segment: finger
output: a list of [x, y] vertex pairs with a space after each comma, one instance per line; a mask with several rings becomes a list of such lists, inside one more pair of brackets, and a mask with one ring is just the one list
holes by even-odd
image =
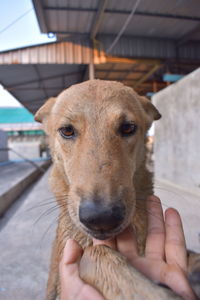
[[144, 257], [138, 257], [133, 261], [133, 266], [137, 269], [148, 278], [158, 283], [162, 283], [166, 285], [173, 290], [176, 294], [180, 295], [183, 299], [188, 300], [194, 300], [196, 299], [193, 292], [183, 271], [176, 265], [168, 265], [163, 261], [158, 261], [156, 262], [155, 260], [147, 259]]
[[[63, 251], [63, 256], [59, 266], [59, 270], [61, 286], [61, 300], [77, 299], [77, 296], [79, 292], [82, 288], [83, 284], [82, 280], [79, 277], [77, 259], [78, 261], [82, 254], [82, 249], [78, 244], [77, 242], [71, 239], [66, 242], [66, 243], [65, 247]], [[66, 296], [69, 295], [71, 296]]]
[[155, 282], [161, 282], [161, 275], [163, 267], [165, 267], [165, 262], [160, 260], [158, 261], [157, 261], [153, 259], [149, 259], [145, 257], [141, 256], [136, 256], [132, 262], [133, 267], [134, 267], [138, 270], [144, 275]]
[[180, 266], [182, 270], [186, 272], [187, 270], [187, 253], [186, 246], [183, 229], [181, 219], [179, 214], [175, 209], [171, 208], [166, 210], [165, 215], [166, 238], [165, 249], [166, 259], [167, 263], [172, 264], [176, 264]]
[[63, 255], [59, 265], [59, 270], [61, 275], [62, 274], [64, 279], [65, 278], [67, 280], [75, 276], [78, 276], [78, 265], [77, 263], [80, 259], [83, 253], [83, 251], [79, 244], [74, 240], [71, 239], [67, 240], [67, 241], [63, 251]]
[[99, 300], [105, 300], [103, 296], [96, 290], [91, 286], [87, 284], [84, 283], [79, 276], [78, 268], [78, 264], [74, 263], [75, 264], [69, 264], [65, 266], [60, 273], [61, 290], [60, 295], [60, 299], [63, 300], [88, 300], [92, 299]]
[[172, 289], [176, 294], [180, 295], [183, 299], [188, 300], [195, 300], [196, 298], [193, 292], [185, 275], [183, 271], [176, 265], [169, 265], [165, 264], [165, 266], [161, 272], [160, 281]]
[[133, 227], [129, 226], [121, 233], [116, 237], [117, 247], [118, 251], [123, 255], [131, 262], [133, 261], [134, 257], [138, 255], [137, 250], [137, 243], [136, 238]]
[[65, 246], [62, 259], [60, 265], [60, 274], [61, 290], [61, 294], [60, 296], [61, 300], [88, 300], [92, 299], [99, 300], [105, 300], [94, 288], [83, 282], [79, 276], [78, 264], [77, 262], [80, 258], [82, 256], [83, 250], [75, 240], [69, 239]]
[[109, 247], [115, 250], [117, 249], [116, 244], [116, 240], [114, 239], [101, 240], [93, 239], [93, 243], [94, 247], [96, 245], [104, 245]]
[[[70, 300], [89, 300], [93, 299], [98, 300], [106, 300], [100, 293], [91, 286], [87, 284], [84, 284], [76, 297], [77, 298], [70, 298]], [[67, 298], [63, 299], [63, 300], [67, 300], [65, 299]]]
[[155, 196], [151, 196], [147, 199], [148, 221], [148, 225], [147, 238], [145, 252], [146, 257], [154, 259], [154, 258], [159, 259], [163, 259], [164, 257], [165, 234], [165, 230], [163, 214], [161, 203], [159, 198]]
[[63, 262], [67, 265], [67, 264], [71, 264], [77, 262], [81, 257], [83, 253], [83, 249], [81, 247], [75, 240], [71, 239], [67, 240], [63, 253], [63, 259], [62, 257]]

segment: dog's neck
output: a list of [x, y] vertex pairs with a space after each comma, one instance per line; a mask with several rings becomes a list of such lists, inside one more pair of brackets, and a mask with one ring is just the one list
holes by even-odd
[[145, 136], [143, 142], [140, 146], [140, 151], [138, 154], [136, 162], [136, 170], [133, 179], [133, 186], [135, 187], [136, 195], [136, 199], [138, 200], [142, 199], [146, 199], [147, 196], [152, 194], [153, 192], [153, 174], [148, 170], [146, 160], [147, 162], [147, 152], [146, 143], [146, 139]]
[[140, 166], [140, 169], [136, 171], [135, 175], [134, 176], [134, 182], [136, 194], [136, 199], [138, 200], [142, 199], [146, 199], [147, 196], [153, 194], [153, 175], [147, 168], [145, 162]]
[[146, 200], [148, 196], [153, 194], [153, 174], [147, 169], [146, 162], [146, 147], [144, 146], [141, 156], [141, 160], [139, 161], [137, 169], [134, 175], [133, 182], [135, 188], [136, 196], [136, 206], [135, 213], [133, 217], [132, 224], [135, 228], [137, 233], [138, 249], [141, 255], [142, 253], [143, 255], [145, 245], [147, 230], [147, 215]]

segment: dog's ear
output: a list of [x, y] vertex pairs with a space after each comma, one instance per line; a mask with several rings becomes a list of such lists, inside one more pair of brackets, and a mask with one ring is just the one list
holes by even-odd
[[41, 122], [42, 123], [46, 117], [50, 114], [52, 108], [55, 103], [56, 99], [55, 97], [52, 97], [48, 99], [45, 103], [36, 113], [34, 118], [37, 122]]
[[159, 120], [161, 117], [161, 115], [157, 109], [151, 102], [151, 101], [146, 98], [147, 97], [141, 96], [140, 97], [140, 101], [143, 107], [143, 108], [148, 116], [149, 121], [152, 122], [155, 120]]

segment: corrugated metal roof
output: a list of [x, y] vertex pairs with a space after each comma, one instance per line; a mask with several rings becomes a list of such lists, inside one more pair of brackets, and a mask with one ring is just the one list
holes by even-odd
[[44, 0], [43, 3], [44, 6], [51, 6], [66, 7], [70, 7], [72, 6], [78, 8], [88, 8], [88, 7], [92, 8], [96, 8], [98, 4], [99, 0], [66, 0]]
[[[146, 11], [158, 13], [163, 13], [168, 14], [172, 13], [176, 15], [185, 16], [191, 16], [191, 17], [195, 16], [199, 17], [199, 13], [200, 5], [199, 1], [193, 0], [187, 1], [189, 0], [166, 0], [168, 1], [162, 0], [142, 0], [138, 9], [138, 11]], [[112, 0], [111, 1], [114, 3], [114, 1]]]
[[[0, 64], [64, 64], [62, 63], [71, 64], [89, 64], [91, 60], [91, 55], [95, 56], [95, 63], [106, 61], [106, 49], [110, 46], [111, 42], [115, 39], [115, 35], [99, 35], [99, 43], [94, 53], [91, 47], [91, 42], [87, 39], [80, 38], [70, 41], [27, 47], [9, 51], [0, 52]], [[150, 38], [140, 37], [123, 36], [121, 38], [112, 51], [112, 55], [122, 57], [136, 58], [169, 59], [177, 58], [177, 50], [179, 61], [182, 59], [195, 60], [200, 60], [200, 43], [193, 42], [189, 44], [187, 43], [182, 45], [177, 49], [176, 44], [173, 40], [154, 38], [148, 39]]]
[[[190, 21], [188, 22], [183, 19], [176, 19], [166, 20], [161, 17], [152, 18], [154, 17], [135, 15], [130, 22], [125, 31], [124, 35], [134, 36], [151, 37], [155, 37], [171, 39], [178, 39], [190, 31], [196, 26], [197, 22], [195, 21]], [[127, 19], [127, 15], [120, 16], [116, 14], [114, 15], [110, 13], [105, 13], [104, 21], [99, 30], [99, 34], [117, 34]]]
[[[112, 51], [112, 55], [117, 56], [137, 58], [146, 58], [163, 59], [165, 60], [170, 59], [174, 59], [178, 58], [180, 64], [182, 59], [186, 59], [196, 61], [197, 67], [200, 66], [200, 43], [192, 42], [184, 44], [178, 47], [175, 41], [166, 39], [152, 38], [151, 39], [144, 37], [139, 37], [123, 36], [118, 42]], [[115, 38], [114, 36], [99, 35], [99, 41], [101, 42], [105, 49], [108, 49], [111, 43]]]
[[[191, 1], [185, 0], [142, 0], [137, 8], [137, 12], [144, 12], [159, 13], [170, 14], [172, 13], [177, 15], [186, 16], [195, 16], [199, 17], [199, 13], [198, 8], [200, 8], [200, 5], [198, 0], [189, 0]], [[130, 11], [133, 5], [134, 1], [127, 0], [119, 1], [113, 0], [109, 0], [107, 5], [107, 9], [115, 10], [116, 9], [121, 10], [125, 10]]]
[[52, 64], [44, 65], [46, 64], [35, 65], [27, 64], [23, 65], [19, 64], [20, 65], [1, 65], [0, 81], [5, 88], [14, 96], [26, 107], [32, 112], [35, 113], [36, 111], [49, 97], [56, 96], [64, 89], [74, 84], [82, 81], [84, 75], [85, 69], [85, 65], [58, 65]]
[[[67, 63], [63, 63], [59, 52], [64, 43], [60, 43], [53, 45], [43, 45], [28, 48], [5, 52], [0, 54], [0, 81], [8, 91], [12, 93], [19, 101], [33, 113], [50, 97], [56, 96], [64, 89], [73, 84], [86, 80], [86, 75], [87, 65], [82, 63], [83, 55], [79, 55], [82, 50], [77, 53], [66, 47], [66, 51], [70, 53], [70, 58]], [[192, 66], [186, 59], [186, 64], [177, 64], [175, 61], [176, 56], [173, 45], [171, 41], [165, 41], [165, 47], [159, 47], [160, 40], [154, 40], [150, 41], [144, 39], [123, 37], [114, 49], [115, 57], [106, 56], [104, 52], [94, 51], [94, 55], [95, 66], [95, 78], [121, 81], [132, 87], [137, 86], [137, 91], [144, 94], [149, 91], [152, 91], [153, 82], [156, 81], [156, 85], [158, 90], [165, 86], [162, 81], [162, 74], [167, 71], [164, 62], [159, 60], [155, 60], [155, 57], [172, 59], [174, 56], [174, 61], [168, 63], [167, 69], [176, 72], [182, 72], [182, 74], [187, 74], [196, 68], [195, 62]], [[182, 47], [182, 57], [188, 58], [188, 52], [187, 45]], [[152, 57], [154, 59], [128, 59], [128, 57]], [[195, 49], [190, 54], [190, 58], [199, 56], [200, 51], [196, 54]], [[109, 45], [110, 39], [106, 40], [107, 36], [102, 37], [104, 45]], [[75, 62], [81, 64], [72, 64], [76, 55]], [[54, 54], [49, 56], [48, 53], [51, 53], [52, 49]], [[157, 66], [163, 70], [161, 74]], [[151, 52], [145, 52], [149, 48]], [[52, 60], [55, 64], [49, 64]], [[148, 82], [146, 79], [146, 73], [148, 76]], [[57, 53], [53, 50], [58, 49]], [[38, 53], [42, 53], [41, 57]], [[27, 60], [23, 60], [25, 56]], [[151, 73], [155, 70], [154, 74]]]
[[46, 45], [42, 45], [9, 51], [0, 54], [0, 82], [33, 113], [38, 109], [47, 98], [58, 95], [60, 91], [71, 85], [87, 79], [87, 67], [93, 55], [94, 61], [96, 78], [121, 81], [130, 86], [137, 87], [137, 91], [143, 94], [164, 88], [165, 84], [161, 79], [164, 72], [187, 74], [197, 68], [200, 64], [200, 0], [141, 0], [130, 22], [123, 33], [122, 36], [108, 55], [105, 52], [109, 47], [120, 31], [131, 12], [135, 0], [83, 0], [32, 0], [35, 8], [40, 27], [42, 32], [55, 32], [60, 42]]
[[[131, 21], [124, 32], [124, 35], [140, 36], [147, 37], [157, 37], [178, 39], [195, 28], [200, 23], [200, 1], [194, 0], [141, 0]], [[87, 0], [83, 1], [57, 1], [41, 0], [41, 8], [44, 14], [47, 31], [61, 33], [85, 33], [89, 34], [91, 31], [92, 25], [97, 13], [100, 2]], [[111, 0], [107, 0], [106, 6], [98, 33], [105, 34], [117, 34], [121, 28], [130, 12], [135, 1], [125, 0], [121, 1]], [[33, 4], [37, 2], [37, 0], [33, 0]]]
[[39, 45], [17, 49], [13, 51], [14, 50], [2, 52], [0, 54], [0, 64], [8, 64], [12, 63], [17, 64], [21, 63], [24, 64], [35, 64], [39, 63], [44, 64], [61, 64], [65, 63], [70, 64], [89, 64], [91, 55], [90, 41], [81, 39], [82, 40], [76, 39], [75, 42], [66, 42], [54, 43], [43, 45]]

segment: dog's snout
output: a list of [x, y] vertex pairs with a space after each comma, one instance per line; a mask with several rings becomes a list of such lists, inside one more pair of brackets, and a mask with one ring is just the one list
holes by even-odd
[[81, 223], [83, 223], [88, 229], [98, 231], [108, 231], [116, 228], [121, 224], [124, 219], [125, 213], [125, 206], [122, 204], [111, 204], [107, 205], [99, 203], [100, 202], [90, 201], [82, 201], [79, 208], [79, 216]]

